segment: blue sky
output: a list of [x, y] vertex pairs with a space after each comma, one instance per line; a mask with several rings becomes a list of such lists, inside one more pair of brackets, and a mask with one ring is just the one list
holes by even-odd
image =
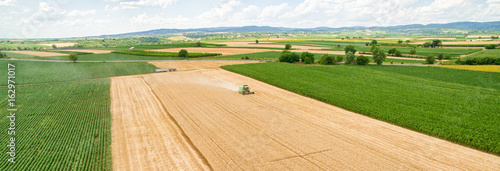
[[189, 28], [256, 25], [263, 26], [310, 28], [315, 27], [372, 26], [384, 26], [412, 24], [444, 23], [462, 21], [500, 21], [500, 0], [287, 0], [189, 0], [185, 1], [177, 0], [0, 0], [0, 38], [56, 38], [90, 36], [106, 34], [113, 34], [164, 28]]

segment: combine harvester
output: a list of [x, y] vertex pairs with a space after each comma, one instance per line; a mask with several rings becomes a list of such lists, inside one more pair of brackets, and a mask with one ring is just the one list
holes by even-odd
[[243, 95], [248, 94], [254, 94], [254, 92], [252, 92], [249, 90], [249, 86], [247, 85], [241, 85], [239, 88], [239, 93]]

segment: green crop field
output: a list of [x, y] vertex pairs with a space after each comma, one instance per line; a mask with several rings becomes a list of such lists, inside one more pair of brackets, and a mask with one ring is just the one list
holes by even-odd
[[350, 65], [320, 66], [316, 65], [304, 66], [281, 63], [261, 63], [253, 64], [223, 66], [224, 69], [245, 75], [294, 92], [323, 101], [330, 104], [374, 118], [398, 125], [433, 136], [496, 154], [500, 154], [500, 113], [500, 74], [491, 72], [483, 72], [451, 69], [435, 67], [399, 66], [362, 66]]
[[[110, 144], [111, 146], [110, 83], [108, 78], [70, 82], [46, 84], [16, 86], [16, 106], [18, 110], [15, 115], [15, 151], [16, 163], [6, 162], [11, 157], [7, 153], [10, 149], [5, 147], [11, 143], [10, 136], [7, 132], [10, 122], [7, 111], [7, 96], [1, 96], [0, 109], [3, 116], [0, 120], [0, 128], [6, 132], [0, 135], [1, 145], [6, 148], [0, 148], [1, 158], [0, 170], [112, 170], [112, 165]], [[3, 86], [0, 91], [7, 92], [7, 87]], [[26, 79], [20, 76], [16, 79], [20, 81]]]
[[[17, 70], [16, 75], [18, 78], [16, 85], [25, 84], [42, 83], [88, 79], [110, 77], [115, 76], [153, 73], [156, 68], [154, 65], [143, 62], [110, 63], [82, 63], [60, 62], [51, 62], [29, 61], [10, 61], [0, 60], [0, 71], [5, 72], [7, 71], [7, 63], [11, 63], [15, 65]], [[7, 85], [7, 77], [0, 77], [0, 85]]]
[[[77, 62], [80, 61], [113, 61], [132, 60], [178, 60], [183, 59], [185, 58], [177, 57], [162, 57], [142, 56], [130, 55], [122, 54], [110, 53], [107, 53], [103, 54], [94, 54], [82, 55], [78, 55], [78, 59]], [[69, 59], [65, 56], [47, 57], [38, 57], [29, 55], [25, 55], [21, 54], [18, 55], [14, 53], [9, 53], [8, 56], [13, 58], [24, 59], [28, 59], [49, 60], [67, 60]]]
[[500, 49], [490, 49], [488, 50], [484, 50], [480, 52], [469, 56], [470, 57], [500, 57]]

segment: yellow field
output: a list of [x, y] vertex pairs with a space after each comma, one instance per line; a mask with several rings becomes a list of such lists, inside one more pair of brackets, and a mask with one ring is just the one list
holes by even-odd
[[455, 69], [472, 70], [481, 71], [496, 72], [500, 72], [500, 66], [498, 65], [442, 65], [439, 67], [451, 68]]

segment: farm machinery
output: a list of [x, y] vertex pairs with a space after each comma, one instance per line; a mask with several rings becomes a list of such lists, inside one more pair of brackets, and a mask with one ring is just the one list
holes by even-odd
[[240, 86], [239, 87], [239, 93], [243, 95], [248, 94], [254, 94], [254, 92], [252, 92], [249, 90], [249, 86], [247, 85], [242, 85]]

